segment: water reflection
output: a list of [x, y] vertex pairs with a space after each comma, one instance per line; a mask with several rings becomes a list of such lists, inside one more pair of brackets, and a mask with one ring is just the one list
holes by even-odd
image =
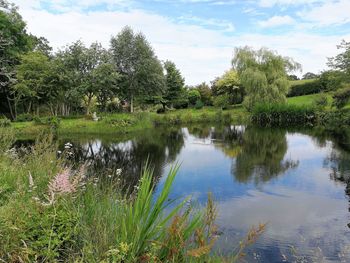
[[[74, 140], [74, 163], [89, 161], [92, 165], [91, 172], [106, 175], [112, 173], [118, 168], [122, 168], [125, 179], [132, 187], [138, 181], [142, 165], [148, 157], [154, 168], [158, 192], [164, 181], [164, 175], [175, 161], [181, 162], [181, 167], [173, 188], [172, 197], [178, 197], [191, 195], [193, 200], [204, 204], [208, 190], [214, 193], [219, 209], [218, 223], [223, 233], [216, 247], [224, 252], [230, 252], [232, 248], [245, 234], [251, 226], [265, 221], [269, 224], [263, 236], [249, 251], [247, 262], [350, 262], [350, 232], [348, 227], [349, 219], [349, 199], [344, 190], [350, 195], [350, 166], [349, 129], [340, 135], [328, 133], [319, 129], [295, 130], [261, 128], [238, 126], [227, 126], [213, 127], [209, 125], [194, 125], [187, 128], [176, 127], [147, 130], [128, 139], [121, 141], [115, 138], [88, 140]], [[60, 138], [62, 147], [69, 140]]]
[[[184, 135], [181, 129], [174, 129], [165, 129], [150, 131], [148, 130], [131, 140], [120, 142], [111, 140], [107, 141], [99, 140], [77, 141], [73, 141], [74, 145], [74, 163], [90, 163], [91, 173], [97, 173], [101, 176], [112, 175], [119, 169], [122, 169], [124, 179], [131, 188], [138, 182], [142, 168], [148, 160], [154, 170], [155, 178], [156, 182], [163, 173], [164, 166], [175, 161], [177, 156], [184, 144]], [[62, 143], [61, 149], [64, 143]]]

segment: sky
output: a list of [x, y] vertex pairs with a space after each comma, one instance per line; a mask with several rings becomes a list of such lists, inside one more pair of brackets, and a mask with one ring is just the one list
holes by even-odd
[[248, 46], [255, 48], [267, 47], [302, 64], [303, 71], [294, 73], [299, 76], [309, 71], [318, 73], [326, 68], [327, 57], [333, 56], [339, 52], [336, 46], [344, 39], [350, 42], [350, 0], [86, 0], [82, 1], [66, 0], [11, 0], [19, 7], [19, 11], [27, 23], [28, 31], [35, 35], [47, 38], [56, 50], [79, 39], [88, 45], [97, 40], [108, 49], [111, 36], [117, 35], [124, 26], [129, 25], [136, 31], [141, 31], [152, 45], [158, 58], [163, 61], [170, 60], [176, 64], [182, 73], [187, 85], [195, 85], [204, 82], [209, 82], [226, 71], [230, 69], [235, 47]]

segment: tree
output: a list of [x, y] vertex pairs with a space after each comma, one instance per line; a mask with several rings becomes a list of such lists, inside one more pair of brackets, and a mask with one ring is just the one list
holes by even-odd
[[303, 80], [308, 79], [314, 79], [320, 77], [316, 74], [311, 72], [309, 72], [305, 73], [302, 77], [302, 79], [305, 79]]
[[33, 40], [33, 49], [34, 51], [38, 51], [44, 54], [49, 57], [50, 57], [52, 51], [52, 47], [50, 46], [49, 42], [46, 38], [42, 37], [31, 36]]
[[289, 75], [288, 76], [288, 80], [294, 81], [299, 80], [299, 77], [293, 74]]
[[[110, 80], [116, 76], [115, 72], [110, 76], [100, 76], [103, 72], [107, 74], [106, 68], [102, 69], [98, 66], [108, 63], [109, 55], [107, 51], [98, 43], [92, 43], [88, 48], [80, 41], [76, 41], [57, 54], [58, 64], [61, 71], [60, 73], [62, 86], [64, 92], [61, 94], [62, 106], [65, 107], [67, 103], [73, 105], [78, 103], [78, 106], [83, 100], [86, 114], [90, 114], [93, 99], [98, 97], [102, 87], [102, 83], [107, 81], [109, 85], [112, 84]], [[104, 89], [112, 87], [110, 86], [105, 86]], [[68, 97], [71, 101], [65, 101]], [[102, 79], [98, 79], [98, 77], [102, 77]], [[65, 110], [65, 112], [69, 112], [69, 110]], [[110, 64], [109, 68], [113, 67]]]
[[204, 82], [194, 87], [198, 90], [200, 94], [200, 100], [206, 105], [212, 105], [213, 101], [212, 100], [212, 91], [208, 85]]
[[114, 65], [110, 63], [103, 63], [98, 66], [93, 70], [92, 75], [94, 80], [92, 84], [95, 85], [95, 89], [97, 92], [97, 100], [101, 109], [105, 112], [107, 109], [107, 103], [112, 101], [118, 95], [119, 91], [119, 83], [120, 75], [116, 71]]
[[327, 91], [336, 90], [341, 87], [342, 83], [344, 80], [344, 73], [338, 70], [326, 70], [328, 71], [324, 71], [320, 74], [319, 81], [320, 85], [322, 89], [322, 90]]
[[[100, 68], [101, 65], [107, 62], [108, 57], [107, 52], [100, 43], [94, 42], [89, 48], [81, 47], [81, 51], [79, 59], [80, 67], [80, 85], [78, 86], [79, 92], [83, 95], [83, 99], [86, 110], [86, 115], [90, 114], [90, 111], [93, 98], [98, 96], [102, 87], [101, 82], [104, 82], [106, 76], [102, 76], [100, 75], [107, 72]], [[109, 76], [112, 78], [116, 75], [114, 73], [113, 76]], [[98, 79], [98, 77], [102, 77], [104, 79]]]
[[344, 50], [343, 52], [335, 56], [328, 59], [328, 66], [345, 74], [346, 80], [350, 81], [350, 42], [346, 42], [345, 40], [342, 40], [341, 44], [337, 46], [337, 49]]
[[287, 77], [288, 77], [287, 73], [301, 68], [301, 66], [290, 58], [280, 56], [275, 52], [265, 48], [262, 48], [258, 50], [254, 50], [249, 47], [245, 47], [241, 48], [236, 48], [234, 57], [232, 61], [233, 69], [238, 72], [241, 82], [245, 89], [247, 94], [244, 100], [245, 105], [249, 110], [258, 103], [283, 103], [286, 101], [286, 97], [290, 84]]
[[158, 95], [164, 93], [165, 83], [162, 65], [155, 55], [152, 48], [145, 38], [143, 34], [139, 33], [135, 34], [130, 27], [125, 27], [116, 37], [112, 37], [111, 42], [111, 50], [113, 62], [118, 73], [121, 74], [121, 85], [124, 95], [130, 102], [130, 111], [133, 112], [134, 104], [134, 98], [143, 95]]
[[12, 118], [15, 118], [13, 110], [13, 103], [14, 99], [11, 94], [10, 86], [13, 84], [15, 75], [14, 68], [19, 62], [20, 56], [32, 48], [31, 38], [26, 31], [26, 25], [19, 13], [17, 7], [4, 0], [0, 0], [0, 95], [1, 107], [5, 111], [10, 112]]
[[48, 97], [52, 88], [53, 83], [52, 80], [53, 79], [50, 62], [48, 57], [40, 52], [29, 52], [21, 57], [21, 62], [16, 68], [16, 73], [17, 83], [13, 87], [13, 92], [15, 99], [15, 112], [17, 116], [17, 107], [19, 102], [23, 101], [27, 102], [27, 107], [26, 111], [29, 113], [35, 106], [38, 110], [40, 102], [45, 102], [50, 101]]
[[215, 91], [214, 91], [216, 96], [221, 95], [227, 95], [229, 99], [229, 104], [241, 103], [243, 101], [244, 91], [243, 87], [241, 86], [240, 81], [238, 74], [235, 70], [231, 70], [227, 71], [219, 78], [217, 80], [214, 87]]
[[189, 88], [187, 92], [188, 99], [190, 104], [193, 105], [195, 105], [198, 99], [199, 100], [200, 98], [200, 94], [198, 90], [194, 88]]
[[166, 90], [165, 99], [169, 102], [172, 107], [174, 103], [174, 102], [180, 98], [182, 94], [185, 82], [183, 77], [182, 77], [180, 72], [176, 67], [174, 63], [170, 61], [165, 61], [164, 66], [166, 73], [165, 77], [166, 83]]

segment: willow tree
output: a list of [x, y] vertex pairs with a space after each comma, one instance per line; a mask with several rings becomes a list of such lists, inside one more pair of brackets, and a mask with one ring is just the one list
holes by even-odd
[[139, 33], [134, 33], [130, 27], [125, 27], [116, 37], [112, 37], [111, 42], [111, 52], [113, 61], [116, 67], [117, 72], [121, 75], [121, 87], [125, 97], [130, 103], [130, 111], [133, 113], [134, 99], [139, 96], [153, 96], [158, 95], [164, 92], [165, 83], [162, 65], [155, 55], [153, 50], [143, 34]]
[[288, 78], [288, 73], [298, 70], [301, 68], [300, 64], [294, 61], [293, 59], [279, 55], [274, 51], [264, 48], [258, 50], [254, 50], [249, 47], [241, 47], [235, 49], [235, 54], [232, 63], [233, 69], [237, 71], [240, 77], [241, 83], [244, 87], [247, 95], [244, 100], [245, 105], [249, 110], [258, 103], [282, 103], [286, 102], [286, 98], [290, 85]]

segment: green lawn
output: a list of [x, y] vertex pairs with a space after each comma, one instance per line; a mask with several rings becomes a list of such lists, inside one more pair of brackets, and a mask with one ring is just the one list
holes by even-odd
[[[321, 94], [309, 94], [311, 95], [306, 95], [294, 97], [287, 98], [287, 102], [290, 104], [301, 106], [303, 105], [307, 105], [311, 106], [315, 101], [317, 98], [321, 96]], [[330, 105], [332, 102], [332, 95], [329, 93], [327, 93], [327, 97]]]

